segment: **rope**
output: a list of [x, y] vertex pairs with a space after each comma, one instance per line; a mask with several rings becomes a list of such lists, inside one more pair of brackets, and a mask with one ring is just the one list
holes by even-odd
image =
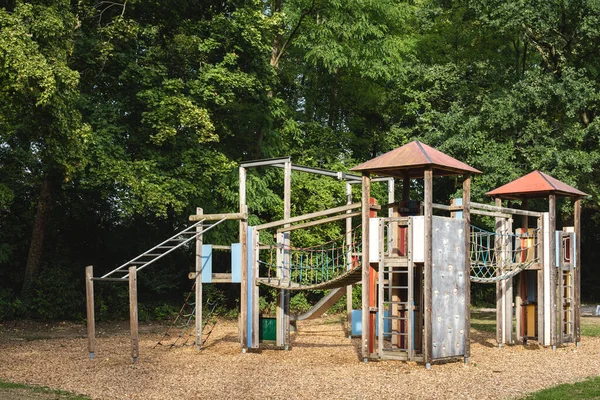
[[[289, 285], [295, 284], [303, 286], [312, 286], [333, 280], [340, 276], [359, 263], [362, 243], [358, 234], [360, 226], [356, 226], [351, 232], [351, 240], [347, 244], [346, 233], [327, 242], [307, 247], [297, 247], [280, 243], [275, 245], [259, 244], [268, 248], [262, 251], [259, 258], [259, 264], [266, 273], [267, 278], [282, 279], [289, 281]], [[279, 269], [280, 275], [276, 275]]]
[[[196, 336], [193, 327], [192, 321], [195, 321], [196, 303], [190, 300], [196, 285], [194, 282], [190, 291], [187, 295], [183, 304], [177, 316], [167, 329], [161, 339], [157, 342], [153, 348], [160, 346], [164, 346], [170, 349], [177, 347], [192, 346], [196, 344]], [[204, 323], [202, 327], [202, 338], [201, 347], [206, 343], [218, 321], [215, 312], [219, 304], [218, 300], [212, 302], [207, 298], [206, 306], [211, 307], [204, 317]], [[170, 342], [167, 340], [173, 337], [171, 332], [178, 329], [178, 333], [175, 337], [174, 341]]]
[[470, 255], [471, 263], [471, 274], [470, 278], [471, 282], [492, 283], [511, 278], [517, 274], [535, 263], [539, 262], [539, 256], [536, 251], [539, 240], [539, 229], [535, 229], [532, 233], [514, 234], [506, 232], [491, 232], [471, 225]]

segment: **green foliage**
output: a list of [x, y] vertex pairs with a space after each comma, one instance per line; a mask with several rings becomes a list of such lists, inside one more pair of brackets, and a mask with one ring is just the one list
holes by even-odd
[[307, 312], [311, 307], [311, 305], [303, 292], [299, 292], [299, 293], [292, 295], [290, 299], [290, 312], [293, 314], [301, 314]]
[[42, 273], [36, 280], [34, 290], [35, 294], [28, 305], [31, 314], [39, 318], [50, 320], [79, 320], [83, 318], [83, 314], [85, 299], [83, 279], [78, 279], [67, 269], [60, 266], [45, 269]]

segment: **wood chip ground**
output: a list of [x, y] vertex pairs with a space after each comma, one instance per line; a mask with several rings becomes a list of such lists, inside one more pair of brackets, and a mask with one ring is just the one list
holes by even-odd
[[[423, 365], [392, 361], [361, 363], [358, 351], [359, 340], [346, 337], [340, 317], [331, 317], [312, 321], [298, 322], [298, 331], [290, 351], [268, 349], [242, 354], [237, 340], [237, 323], [222, 320], [217, 324], [204, 349], [198, 353], [192, 346], [168, 350], [163, 347], [153, 348], [163, 333], [163, 326], [145, 325], [141, 331], [139, 362], [133, 365], [130, 356], [130, 343], [125, 323], [111, 332], [99, 324], [96, 359], [89, 361], [84, 326], [72, 325], [48, 339], [41, 331], [36, 338], [28, 336], [28, 327], [21, 327], [21, 336], [8, 326], [0, 326], [0, 379], [44, 386], [90, 395], [94, 399], [353, 399], [400, 397], [410, 399], [503, 399], [519, 398], [531, 392], [562, 383], [573, 382], [600, 374], [600, 338], [584, 337], [579, 348], [571, 344], [554, 350], [533, 345], [525, 347], [521, 345], [497, 347], [492, 333], [472, 330], [472, 354], [468, 366], [461, 361], [434, 366], [426, 371]], [[47, 331], [58, 328], [50, 326]]]

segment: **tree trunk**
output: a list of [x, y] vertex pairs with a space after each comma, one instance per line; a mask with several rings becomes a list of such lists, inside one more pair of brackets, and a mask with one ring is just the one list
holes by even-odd
[[43, 252], [43, 247], [46, 230], [47, 221], [51, 208], [52, 195], [53, 189], [51, 181], [49, 177], [45, 175], [40, 190], [40, 194], [37, 206], [31, 237], [27, 262], [25, 268], [25, 275], [21, 294], [23, 298], [30, 298], [32, 294], [33, 284], [41, 269], [41, 265]]

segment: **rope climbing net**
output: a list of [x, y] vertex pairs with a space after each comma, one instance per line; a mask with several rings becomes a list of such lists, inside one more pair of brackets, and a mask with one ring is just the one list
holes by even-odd
[[538, 246], [539, 240], [539, 228], [527, 233], [515, 234], [508, 232], [490, 232], [471, 225], [470, 255], [471, 265], [471, 274], [470, 278], [471, 282], [491, 283], [511, 278], [523, 270], [534, 264], [539, 262]]
[[[195, 325], [195, 318], [196, 304], [192, 296], [194, 292], [196, 284], [194, 283], [174, 321], [171, 323], [162, 337], [153, 348], [160, 346], [165, 347], [169, 349], [187, 346], [192, 346], [196, 344]], [[202, 339], [201, 346], [204, 346], [218, 321], [217, 316], [215, 312], [219, 303], [218, 299], [213, 300], [207, 299], [205, 306], [205, 311], [204, 323], [202, 327]]]
[[362, 244], [360, 237], [360, 225], [347, 234], [342, 235], [325, 243], [307, 247], [297, 247], [280, 243], [276, 244], [270, 244], [258, 243], [261, 249], [259, 261], [262, 276], [273, 278], [289, 281], [289, 285], [310, 286], [328, 282], [341, 276], [349, 270], [360, 265]]

